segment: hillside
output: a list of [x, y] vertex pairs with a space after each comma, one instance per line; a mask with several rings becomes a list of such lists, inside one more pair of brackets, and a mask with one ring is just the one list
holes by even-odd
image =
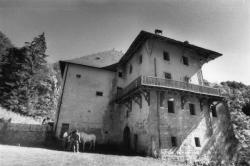
[[11, 122], [14, 123], [30, 124], [41, 124], [42, 120], [42, 118], [34, 118], [29, 116], [25, 116], [11, 111], [7, 111], [7, 110], [0, 107], [0, 119], [2, 118], [6, 120], [11, 118]]

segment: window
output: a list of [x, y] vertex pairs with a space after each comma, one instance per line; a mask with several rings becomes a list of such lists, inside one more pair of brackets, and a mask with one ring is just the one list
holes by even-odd
[[211, 108], [212, 114], [213, 117], [217, 117], [217, 115], [216, 106], [212, 106]]
[[96, 96], [103, 96], [103, 92], [99, 91], [96, 91]]
[[197, 137], [193, 138], [195, 139], [195, 143], [196, 147], [201, 147], [200, 143], [200, 139]]
[[189, 105], [190, 113], [191, 115], [195, 115], [195, 105], [190, 103]]
[[117, 87], [117, 95], [121, 94], [122, 90], [122, 88], [121, 87]]
[[183, 64], [188, 66], [189, 64], [188, 57], [182, 56], [182, 60]]
[[170, 57], [168, 52], [163, 52], [163, 59], [167, 61], [170, 61]]
[[165, 79], [172, 79], [171, 73], [164, 72], [166, 73], [164, 73]]
[[143, 61], [142, 56], [142, 55], [139, 55], [139, 64], [142, 64], [142, 59]]
[[69, 128], [69, 124], [67, 123], [62, 123], [61, 131], [60, 134], [60, 138], [62, 138], [64, 133], [67, 132], [68, 132]]
[[170, 113], [174, 113], [174, 101], [170, 100], [168, 100], [168, 112]]
[[133, 69], [132, 65], [130, 63], [129, 70], [130, 75], [131, 74]]
[[81, 78], [81, 75], [80, 74], [76, 74], [77, 79], [78, 78]]
[[185, 82], [189, 83], [190, 81], [190, 77], [186, 76], [184, 78], [184, 82]]
[[172, 148], [173, 147], [177, 147], [177, 138], [175, 137], [171, 137]]
[[123, 76], [123, 74], [120, 70], [118, 73], [118, 77], [122, 78]]
[[164, 103], [165, 94], [162, 90], [160, 93], [160, 107], [163, 107]]

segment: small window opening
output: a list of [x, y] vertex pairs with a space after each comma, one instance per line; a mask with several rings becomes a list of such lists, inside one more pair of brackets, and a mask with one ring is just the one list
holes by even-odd
[[99, 91], [96, 91], [96, 96], [103, 96], [103, 92]]
[[131, 75], [133, 68], [131, 64], [130, 63], [129, 72]]
[[123, 76], [123, 74], [120, 70], [118, 73], [118, 77], [122, 78]]
[[195, 143], [196, 147], [201, 147], [200, 140], [198, 137], [193, 138], [195, 139]]
[[170, 57], [168, 52], [163, 52], [163, 59], [167, 61], [170, 61]]
[[78, 78], [81, 78], [81, 75], [80, 74], [76, 74], [77, 79]]
[[142, 55], [139, 55], [139, 64], [142, 64], [142, 59], [143, 61], [142, 56]]
[[171, 73], [165, 73], [167, 72], [164, 73], [165, 79], [172, 79]]
[[177, 138], [175, 137], [171, 137], [172, 148], [173, 147], [177, 147]]
[[212, 106], [211, 109], [212, 115], [213, 117], [217, 117], [217, 115], [216, 106]]
[[191, 115], [195, 115], [196, 114], [195, 111], [195, 105], [191, 103], [189, 105], [190, 113]]
[[168, 100], [168, 112], [170, 113], [174, 113], [175, 112], [174, 109], [174, 101], [170, 100]]
[[188, 57], [182, 56], [182, 58], [183, 64], [188, 66], [189, 64]]

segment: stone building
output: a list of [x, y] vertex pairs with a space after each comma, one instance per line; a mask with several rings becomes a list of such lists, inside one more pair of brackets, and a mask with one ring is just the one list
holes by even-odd
[[[56, 117], [55, 130], [56, 136], [60, 137], [63, 131], [75, 128], [90, 133], [95, 133], [97, 136], [97, 143], [102, 144], [106, 143], [120, 145], [134, 151], [152, 156], [158, 156], [165, 158], [172, 156], [178, 156], [186, 158], [196, 157], [213, 153], [210, 145], [223, 144], [225, 139], [223, 129], [228, 117], [221, 101], [223, 98], [219, 89], [212, 88], [204, 85], [202, 70], [202, 65], [222, 55], [222, 54], [203, 48], [193, 45], [186, 41], [182, 42], [163, 36], [161, 30], [156, 30], [154, 34], [142, 30], [132, 43], [124, 55], [120, 52], [113, 50], [103, 52], [71, 60], [64, 61], [60, 61], [60, 65], [63, 78], [63, 87], [61, 99]], [[225, 153], [228, 149], [226, 147], [221, 149], [221, 153]]]

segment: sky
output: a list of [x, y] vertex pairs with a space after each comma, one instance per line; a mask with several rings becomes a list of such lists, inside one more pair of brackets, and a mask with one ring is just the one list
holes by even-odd
[[204, 78], [211, 82], [218, 83], [222, 81], [235, 80], [250, 85], [250, 0], [145, 0], [0, 0], [0, 31], [7, 35], [14, 44], [19, 47], [23, 46], [25, 41], [30, 41], [36, 36], [44, 32], [46, 36], [48, 60], [50, 62], [55, 62], [59, 60], [75, 58], [102, 51], [114, 49], [125, 53], [132, 42], [142, 29], [153, 33], [155, 29], [163, 29], [163, 35], [178, 40], [183, 41], [187, 40], [192, 44], [219, 52], [224, 55], [202, 66]]

